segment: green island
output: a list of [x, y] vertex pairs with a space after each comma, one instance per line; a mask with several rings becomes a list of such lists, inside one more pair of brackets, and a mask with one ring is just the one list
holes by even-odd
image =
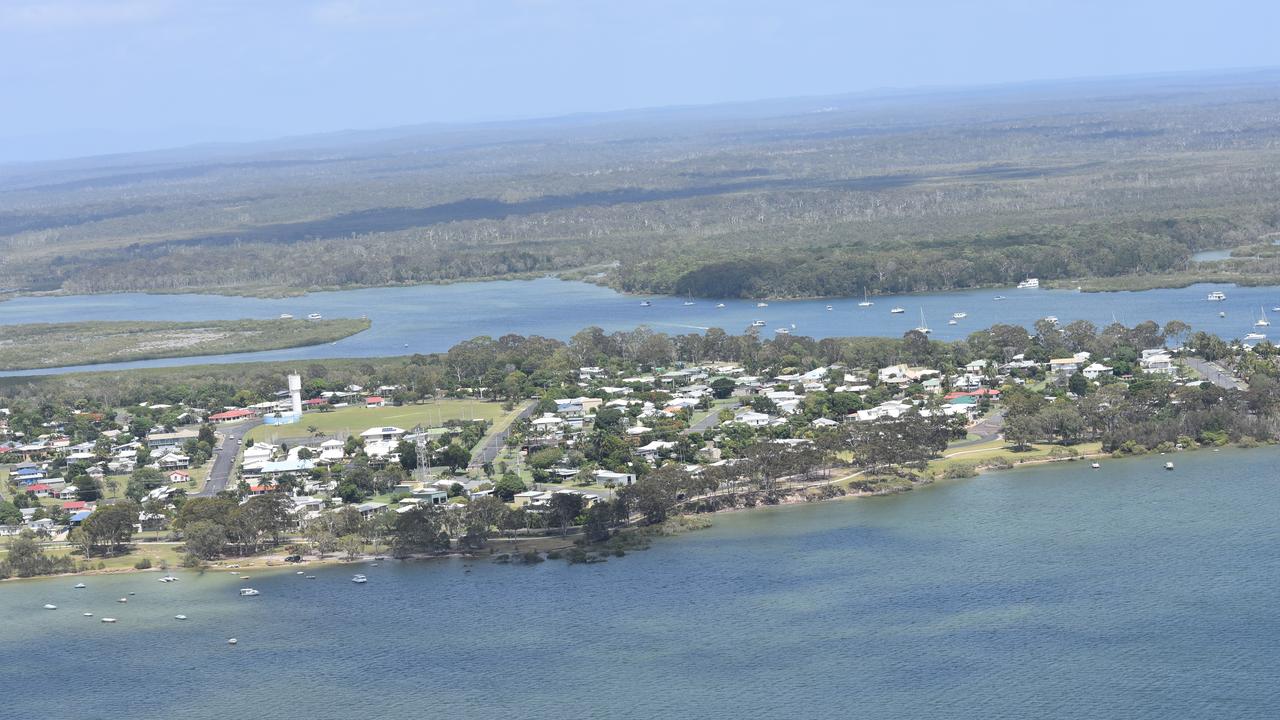
[[38, 323], [0, 326], [0, 370], [6, 371], [259, 351], [307, 346], [337, 341], [368, 329], [370, 320], [349, 318], [310, 320], [284, 318], [265, 320], [252, 319], [178, 322], [156, 321], [92, 321], [72, 323]]
[[[1280, 439], [1280, 353], [1271, 343], [1232, 344], [1180, 322], [1096, 325], [1040, 321], [1032, 328], [999, 324], [949, 343], [913, 330], [898, 338], [735, 337], [718, 329], [684, 335], [585, 328], [566, 342], [534, 336], [477, 337], [438, 354], [371, 359], [157, 368], [6, 378], [0, 387], [0, 531], [11, 538], [0, 560], [0, 577], [200, 565], [244, 567], [355, 560], [385, 554], [400, 558], [464, 555], [506, 563], [603, 561], [646, 546], [654, 536], [704, 527], [718, 511], [910, 491], [922, 485], [1035, 463], [1086, 461], [1160, 453], [1168, 458], [1199, 448], [1270, 443]], [[297, 397], [291, 397], [286, 375], [297, 370]], [[304, 407], [301, 417], [287, 418], [296, 401]]]

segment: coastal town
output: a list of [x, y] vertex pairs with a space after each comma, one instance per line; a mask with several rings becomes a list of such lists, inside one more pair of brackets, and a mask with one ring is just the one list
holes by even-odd
[[[291, 374], [274, 390], [229, 389], [243, 404], [204, 407], [176, 400], [172, 391], [114, 408], [86, 399], [65, 408], [11, 400], [0, 412], [0, 536], [29, 541], [20, 559], [12, 548], [2, 566], [8, 576], [112, 568], [206, 563], [261, 554], [297, 558], [387, 552], [402, 555], [484, 550], [492, 538], [568, 537], [587, 547], [682, 513], [905, 490], [916, 485], [1022, 462], [1185, 450], [1197, 446], [1276, 439], [1276, 356], [1270, 344], [1232, 345], [1177, 324], [1105, 328], [1044, 322], [1033, 331], [1002, 325], [947, 345], [913, 331], [900, 340], [815, 341], [801, 337], [664, 336], [645, 330], [607, 335], [595, 328], [528, 354], [534, 339], [505, 339], [509, 348], [482, 337], [419, 363], [439, 368], [441, 382], [424, 394], [375, 372], [366, 385]], [[523, 357], [524, 371], [507, 361]]]

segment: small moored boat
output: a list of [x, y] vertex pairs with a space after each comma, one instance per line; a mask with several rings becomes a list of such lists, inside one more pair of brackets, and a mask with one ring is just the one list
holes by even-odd
[[180, 621], [187, 620], [187, 616], [183, 614], [177, 614], [179, 615], [175, 615], [175, 619]]
[[905, 308], [899, 307], [895, 307], [890, 310], [890, 314], [901, 314], [905, 313]]
[[1164, 466], [1165, 469], [1170, 471], [1174, 469], [1174, 463], [1170, 461], [1165, 463]]
[[653, 304], [650, 301], [646, 300], [640, 303], [641, 308], [642, 307], [649, 307]]
[[321, 320], [323, 316], [319, 313], [312, 313], [308, 315], [308, 320]]
[[1206, 296], [1206, 300], [1211, 301], [1223, 301], [1227, 298], [1224, 292], [1218, 291], [1212, 291]]
[[76, 589], [83, 589], [87, 586], [83, 583], [78, 583], [73, 587]]
[[1028, 278], [1018, 283], [1017, 289], [1036, 289], [1040, 287], [1040, 283], [1038, 278]]
[[367, 577], [362, 574], [357, 574], [352, 577], [352, 582], [358, 584], [362, 584], [367, 582]]
[[228, 645], [236, 645], [238, 641], [236, 638], [230, 638], [226, 641]]
[[45, 604], [42, 609], [51, 610], [56, 610], [57, 606], [53, 604]]
[[114, 618], [108, 617], [103, 617], [105, 618], [101, 618], [101, 622], [111, 624], [111, 623], [115, 623], [118, 621]]
[[767, 323], [763, 320], [754, 320], [751, 325], [753, 327], [764, 327]]
[[724, 308], [727, 306], [723, 303], [719, 303], [715, 306], [718, 308]]
[[258, 590], [251, 588], [241, 588], [239, 591], [239, 596], [246, 597], [257, 596], [261, 594]]
[[284, 313], [280, 314], [279, 319], [286, 320], [293, 319], [294, 316], [288, 313]]
[[761, 308], [768, 307], [768, 303], [764, 302], [758, 302], [756, 307]]
[[1101, 467], [1099, 462], [1093, 462], [1090, 466], [1094, 469], [1098, 469]]

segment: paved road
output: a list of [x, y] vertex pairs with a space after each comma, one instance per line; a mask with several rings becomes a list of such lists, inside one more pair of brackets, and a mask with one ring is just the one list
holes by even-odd
[[[480, 447], [473, 451], [470, 467], [479, 467], [488, 462], [493, 462], [505, 445], [510, 426], [483, 441]], [[513, 421], [531, 417], [538, 403], [530, 401]]]
[[1244, 390], [1248, 388], [1244, 382], [1236, 378], [1216, 363], [1196, 358], [1182, 358], [1185, 364], [1194, 370], [1207, 380], [1222, 388], [1229, 389]]
[[261, 424], [260, 418], [222, 427], [218, 431], [223, 439], [213, 458], [211, 470], [203, 488], [194, 495], [197, 497], [209, 497], [225, 489], [233, 473], [235, 462], [241, 446], [239, 442], [248, 431]]
[[703, 433], [711, 429], [716, 427], [720, 424], [719, 417], [720, 410], [726, 409], [735, 410], [743, 406], [739, 404], [717, 406], [709, 415], [695, 423], [681, 433], [685, 435], [693, 433]]
[[969, 429], [968, 433], [977, 435], [978, 439], [959, 441], [950, 445], [951, 449], [960, 448], [985, 443], [998, 438], [1003, 429], [1005, 412], [1005, 408], [998, 408]]

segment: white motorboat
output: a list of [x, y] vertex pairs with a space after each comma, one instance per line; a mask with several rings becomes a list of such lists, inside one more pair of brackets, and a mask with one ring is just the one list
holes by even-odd
[[1006, 296], [1000, 295], [993, 297], [994, 302], [995, 301], [1002, 301], [1006, 299]]
[[1090, 466], [1094, 469], [1098, 469], [1101, 467], [1099, 462], [1093, 462]]
[[834, 309], [835, 308], [831, 305], [827, 305], [826, 308], [827, 311], [833, 311]]
[[128, 598], [126, 597], [122, 597], [117, 600], [118, 603], [126, 603], [128, 602]]
[[166, 576], [159, 578], [159, 581], [165, 583], [169, 583], [178, 581], [178, 577], [170, 575], [166, 575]]
[[967, 317], [967, 312], [955, 312], [952, 316], [953, 319], [963, 319]]
[[279, 319], [285, 320], [289, 320], [294, 318], [294, 316], [288, 313], [283, 313], [279, 315]]
[[774, 332], [779, 335], [790, 335], [790, 330], [786, 328], [777, 328]]
[[1213, 291], [1207, 294], [1206, 300], [1211, 301], [1223, 301], [1226, 299], [1226, 295], [1220, 291]]
[[352, 582], [358, 584], [363, 584], [367, 582], [367, 577], [362, 574], [357, 574], [352, 577]]
[[1222, 311], [1221, 310], [1218, 314], [1218, 315], [1220, 318], [1224, 318], [1226, 317], [1226, 313]]
[[109, 617], [101, 618], [101, 622], [110, 624], [118, 622], [115, 618]]
[[85, 617], [93, 617], [93, 613], [87, 612], [85, 612], [81, 614]]
[[83, 589], [87, 586], [83, 583], [78, 583], [73, 587], [76, 589]]
[[236, 645], [238, 641], [236, 638], [230, 638], [226, 641], [228, 645]]
[[1260, 307], [1260, 316], [1254, 323], [1254, 327], [1267, 327], [1271, 324], [1265, 313], [1265, 309]]
[[1246, 341], [1260, 341], [1265, 340], [1267, 336], [1265, 334], [1256, 332], [1251, 332], [1242, 337]]
[[318, 313], [312, 313], [308, 315], [308, 320], [312, 320], [314, 321], [322, 319], [322, 315]]
[[767, 323], [763, 320], [754, 320], [751, 325], [753, 327], [764, 327]]
[[56, 610], [57, 606], [53, 604], [45, 604], [42, 609], [51, 610]]
[[640, 302], [640, 306], [645, 307], [649, 307], [653, 304], [649, 301], [647, 300]]
[[768, 303], [764, 302], [758, 302], [756, 306], [760, 308], [768, 307]]
[[720, 308], [724, 308], [726, 307], [725, 303], [719, 303], [715, 306], [719, 309]]
[[1166, 470], [1170, 470], [1170, 471], [1174, 469], [1174, 465], [1171, 461], [1165, 463], [1164, 467]]
[[1049, 315], [1042, 319], [1055, 325], [1059, 324], [1059, 320], [1057, 316]]
[[952, 319], [948, 321], [948, 325], [953, 325], [953, 326], [958, 324], [957, 320], [953, 318], [954, 319]]
[[239, 596], [246, 597], [257, 596], [261, 594], [258, 590], [251, 588], [241, 588], [239, 591]]
[[1017, 289], [1036, 289], [1040, 287], [1040, 283], [1038, 278], [1028, 278], [1018, 283]]
[[895, 307], [890, 310], [890, 314], [901, 314], [905, 313], [905, 309], [901, 307]]
[[187, 620], [187, 616], [183, 614], [177, 614], [179, 615], [175, 615], [175, 619], [178, 620], [182, 621]]

